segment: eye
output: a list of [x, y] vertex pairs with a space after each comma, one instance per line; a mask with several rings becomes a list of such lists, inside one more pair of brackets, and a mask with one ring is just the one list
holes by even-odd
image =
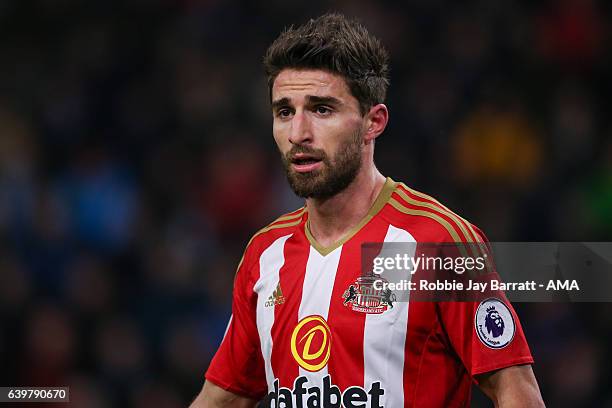
[[315, 107], [315, 112], [320, 115], [326, 116], [331, 114], [332, 113], [332, 109], [330, 107], [323, 105], [319, 105]]
[[276, 115], [280, 118], [287, 118], [291, 116], [292, 112], [289, 108], [281, 108], [277, 110]]

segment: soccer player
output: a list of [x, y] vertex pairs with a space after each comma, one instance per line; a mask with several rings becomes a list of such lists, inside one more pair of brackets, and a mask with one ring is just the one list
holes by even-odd
[[[337, 14], [328, 14], [282, 33], [268, 49], [264, 59], [271, 100], [274, 139], [279, 148], [291, 189], [306, 200], [305, 207], [282, 216], [255, 234], [248, 244], [236, 274], [233, 295], [233, 312], [226, 334], [206, 374], [206, 383], [191, 407], [252, 407], [258, 405], [276, 407], [468, 407], [473, 381], [500, 407], [529, 407], [544, 406], [531, 366], [533, 361], [518, 318], [506, 299], [491, 299], [480, 302], [399, 302], [387, 292], [386, 301], [377, 303], [363, 294], [365, 283], [360, 282], [362, 242], [485, 242], [481, 231], [432, 198], [381, 175], [373, 160], [375, 142], [387, 125], [389, 114], [384, 104], [388, 83], [388, 56], [381, 43], [360, 24]], [[489, 335], [476, 333], [475, 320], [487, 314]]]

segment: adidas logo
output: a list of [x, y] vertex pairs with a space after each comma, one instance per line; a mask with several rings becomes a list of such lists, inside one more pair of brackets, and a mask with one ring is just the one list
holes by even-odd
[[280, 283], [278, 283], [276, 288], [270, 296], [269, 296], [267, 301], [265, 302], [264, 307], [270, 307], [283, 304], [285, 301], [280, 285]]

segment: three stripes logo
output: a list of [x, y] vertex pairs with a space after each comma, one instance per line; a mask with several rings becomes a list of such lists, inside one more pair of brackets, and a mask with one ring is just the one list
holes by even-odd
[[273, 292], [268, 298], [264, 305], [264, 307], [270, 307], [283, 304], [285, 301], [280, 285], [279, 281], [276, 288]]

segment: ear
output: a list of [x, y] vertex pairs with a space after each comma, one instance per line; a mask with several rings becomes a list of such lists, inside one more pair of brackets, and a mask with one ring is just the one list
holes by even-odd
[[382, 104], [378, 104], [371, 107], [369, 111], [365, 116], [365, 129], [364, 140], [366, 144], [368, 144], [378, 137], [385, 129], [389, 119], [389, 114], [386, 105]]

